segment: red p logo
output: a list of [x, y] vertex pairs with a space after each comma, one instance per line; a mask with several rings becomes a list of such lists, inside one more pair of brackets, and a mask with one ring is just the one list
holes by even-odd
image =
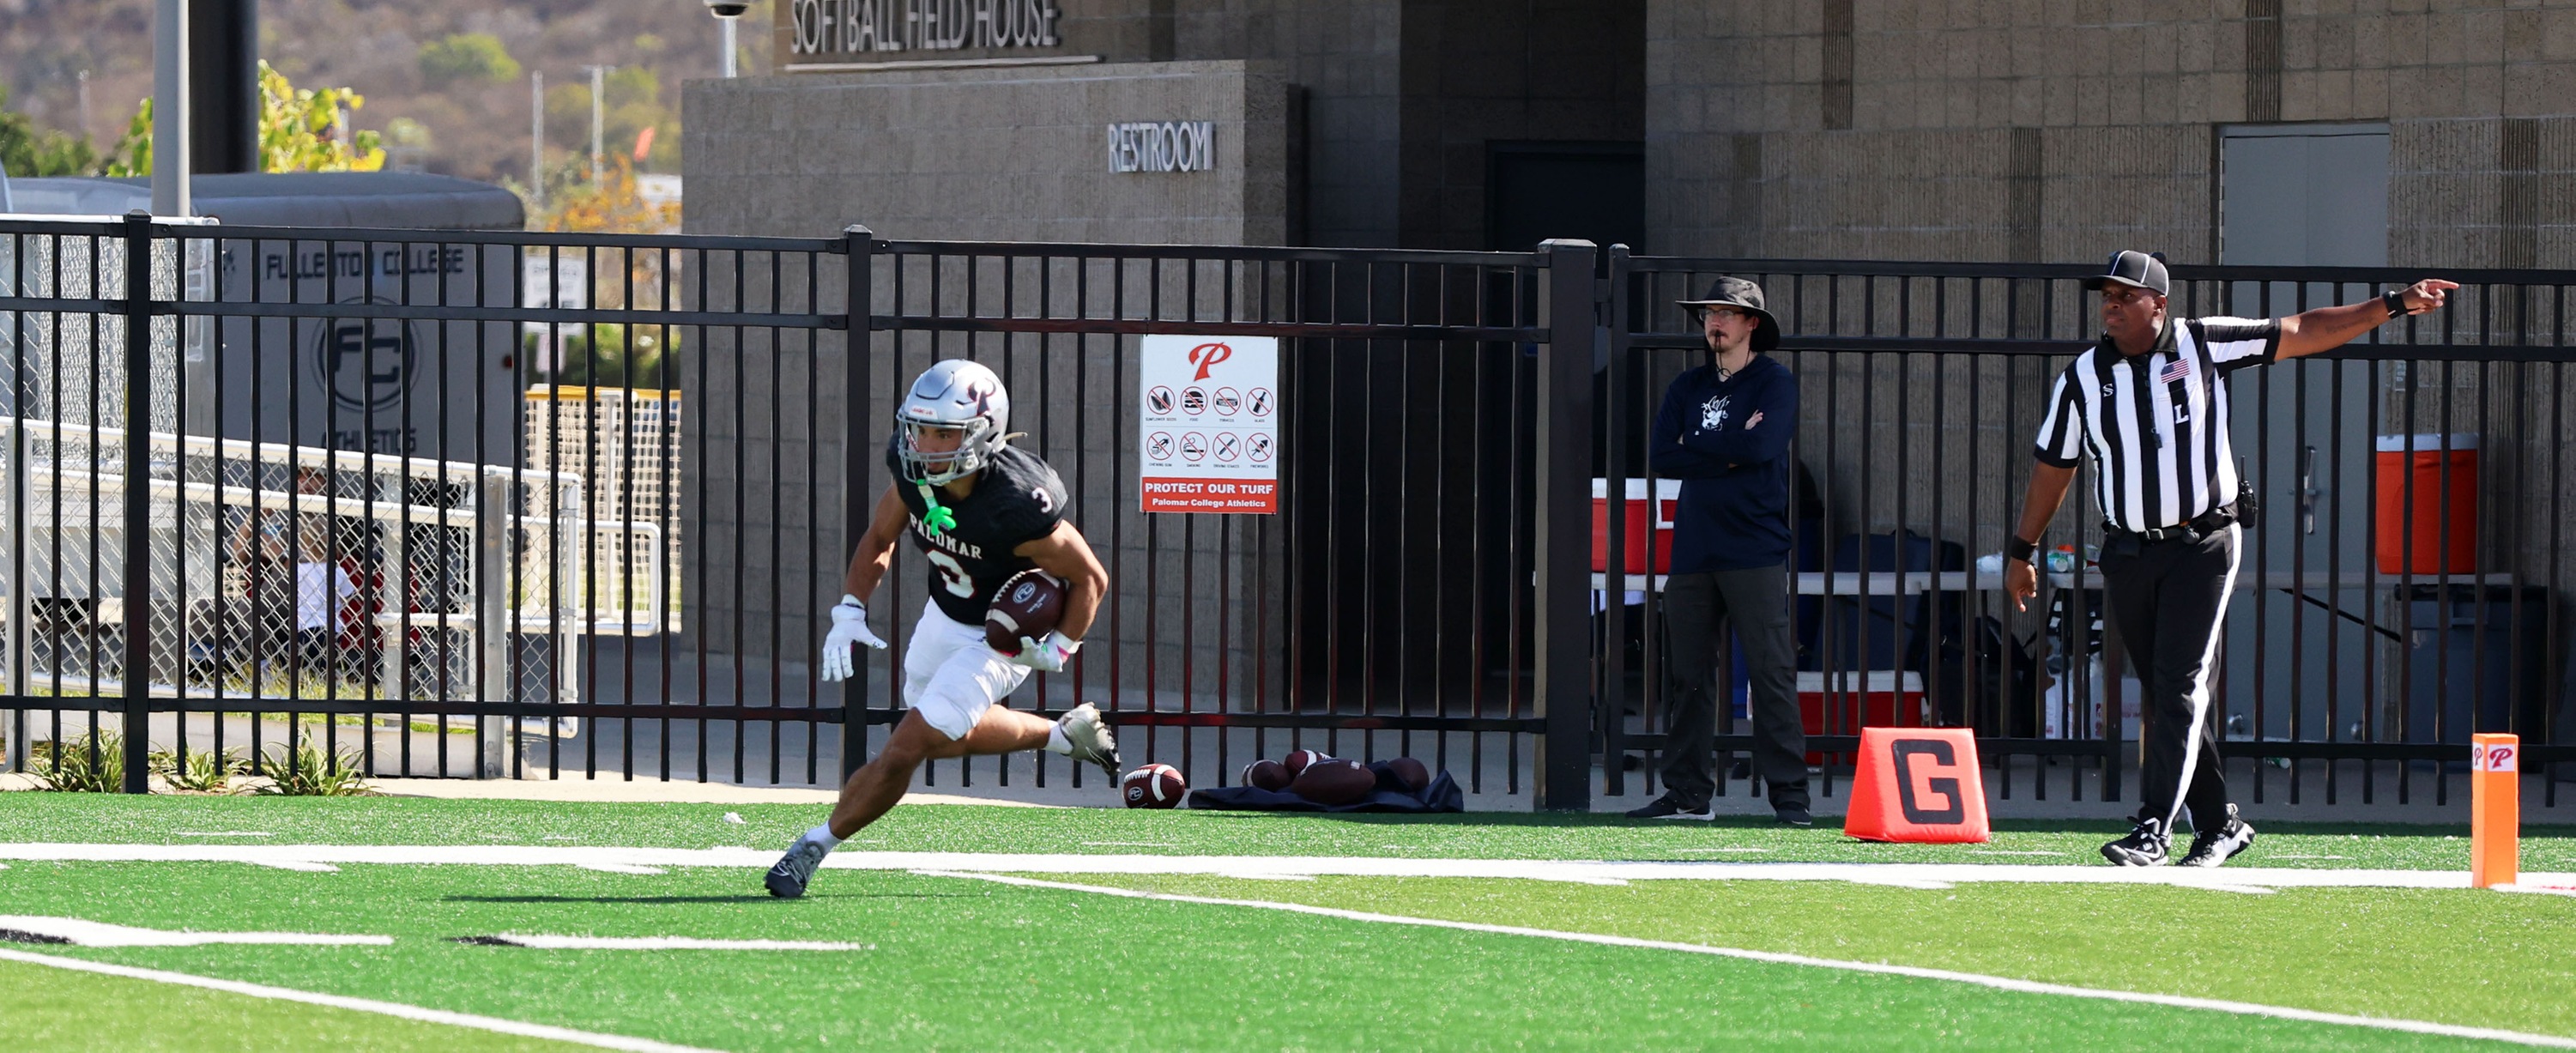
[[1216, 364], [1231, 357], [1232, 351], [1230, 345], [1219, 343], [1209, 343], [1197, 346], [1189, 352], [1188, 361], [1198, 366], [1192, 381], [1202, 381], [1208, 378], [1210, 369]]

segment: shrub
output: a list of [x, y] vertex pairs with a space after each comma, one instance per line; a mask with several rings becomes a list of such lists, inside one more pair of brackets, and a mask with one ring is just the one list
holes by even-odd
[[124, 744], [121, 734], [102, 730], [67, 742], [36, 741], [29, 744], [28, 773], [44, 783], [46, 789], [64, 792], [119, 792], [123, 787]]
[[151, 770], [161, 775], [172, 788], [197, 792], [230, 793], [229, 779], [247, 768], [239, 749], [227, 749], [218, 753], [212, 750], [197, 750], [185, 755], [184, 760], [172, 751], [154, 751], [150, 757]]
[[335, 755], [327, 753], [307, 740], [290, 749], [282, 746], [273, 748], [266, 757], [265, 769], [272, 782], [255, 790], [260, 795], [317, 796], [365, 796], [375, 793], [365, 782], [361, 772], [362, 756], [353, 750], [344, 750]]
[[451, 35], [422, 46], [418, 54], [418, 65], [423, 78], [433, 84], [442, 86], [465, 80], [499, 83], [514, 80], [521, 75], [521, 67], [497, 37], [483, 32]]

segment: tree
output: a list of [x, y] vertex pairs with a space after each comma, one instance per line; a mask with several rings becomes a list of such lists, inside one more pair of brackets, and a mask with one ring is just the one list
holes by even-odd
[[6, 110], [8, 88], [0, 84], [0, 171], [15, 177], [78, 175], [90, 174], [96, 170], [99, 162], [95, 148], [87, 138], [40, 126], [27, 114]]
[[[261, 100], [258, 145], [262, 172], [333, 172], [376, 171], [383, 167], [385, 156], [379, 131], [349, 130], [344, 144], [341, 137], [344, 109], [351, 113], [364, 106], [364, 97], [350, 88], [298, 89], [263, 59], [257, 65]], [[152, 99], [147, 98], [110, 154], [103, 174], [111, 176], [147, 176], [153, 172]]]
[[623, 153], [611, 151], [606, 159], [602, 181], [596, 185], [570, 178], [576, 172], [586, 176], [588, 162], [578, 159], [558, 169], [559, 179], [549, 179], [549, 208], [532, 216], [532, 227], [540, 230], [574, 232], [661, 233], [677, 231], [681, 220], [680, 207], [676, 202], [652, 203], [641, 197], [632, 161]]
[[559, 367], [551, 372], [535, 367], [544, 335], [530, 332], [522, 337], [522, 353], [531, 364], [529, 381], [603, 388], [632, 387], [639, 390], [675, 389], [681, 380], [678, 356], [679, 328], [659, 325], [642, 325], [631, 328], [611, 322], [573, 328], [561, 338]]
[[461, 80], [501, 83], [520, 77], [521, 67], [497, 37], [486, 33], [452, 34], [441, 40], [422, 45], [418, 54], [419, 69], [424, 79], [434, 85], [445, 86]]
[[328, 172], [375, 171], [382, 168], [385, 156], [377, 130], [350, 130], [345, 143], [340, 140], [344, 108], [350, 116], [364, 105], [364, 97], [350, 88], [298, 89], [263, 59], [258, 68], [262, 109], [259, 133], [260, 164], [264, 172]]

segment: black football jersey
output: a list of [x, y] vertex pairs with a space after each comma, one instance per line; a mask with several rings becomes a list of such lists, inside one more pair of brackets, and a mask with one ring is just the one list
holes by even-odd
[[931, 488], [939, 504], [954, 518], [954, 526], [933, 533], [924, 519], [929, 507], [921, 485], [904, 479], [893, 443], [888, 444], [886, 462], [908, 515], [906, 531], [927, 558], [929, 593], [944, 615], [960, 623], [981, 626], [992, 597], [1008, 578], [1035, 563], [1012, 553], [1019, 545], [1049, 535], [1063, 516], [1068, 494], [1057, 473], [1038, 456], [1007, 445], [977, 473], [975, 488], [965, 498], [952, 500], [945, 491]]

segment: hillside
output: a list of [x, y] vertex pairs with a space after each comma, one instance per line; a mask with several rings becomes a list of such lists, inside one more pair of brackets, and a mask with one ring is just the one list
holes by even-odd
[[[611, 64], [605, 138], [609, 151], [631, 150], [640, 128], [658, 128], [643, 171], [678, 172], [680, 84], [719, 74], [721, 30], [699, 0], [441, 0], [435, 4], [384, 0], [260, 0], [262, 55], [301, 87], [348, 86], [366, 97], [356, 126], [388, 131], [400, 164], [479, 180], [528, 179], [531, 72], [542, 72], [547, 85], [549, 164], [576, 163], [587, 149], [589, 132], [588, 64]], [[151, 89], [151, 0], [0, 0], [0, 82], [8, 88], [8, 106], [49, 127], [85, 130], [102, 151], [115, 141]], [[767, 10], [764, 0], [742, 22], [746, 74], [765, 69]], [[440, 45], [459, 34], [487, 34], [508, 60], [492, 63], [488, 47]], [[87, 115], [83, 115], [81, 72], [89, 72]]]

